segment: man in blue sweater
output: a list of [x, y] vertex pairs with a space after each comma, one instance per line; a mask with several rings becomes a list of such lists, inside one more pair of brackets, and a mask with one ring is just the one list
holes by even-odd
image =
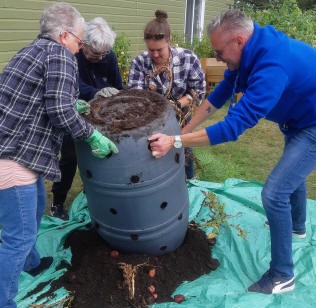
[[[113, 95], [115, 90], [122, 89], [122, 81], [116, 56], [111, 49], [114, 43], [116, 35], [110, 28], [104, 19], [100, 17], [97, 17], [86, 23], [84, 34], [84, 44], [82, 48], [76, 56], [77, 57], [79, 73], [79, 98], [85, 101], [90, 101], [98, 94], [103, 95], [102, 90]], [[65, 135], [63, 141], [61, 151], [61, 157], [59, 161], [59, 165], [61, 172], [61, 180], [58, 182], [54, 182], [52, 186], [53, 200], [51, 207], [51, 215], [66, 220], [68, 219], [68, 214], [64, 206], [67, 194], [71, 187], [77, 168], [77, 161], [74, 142], [70, 135]], [[81, 105], [81, 110], [78, 109], [79, 112], [87, 112], [89, 108], [88, 104], [84, 102]]]
[[[209, 24], [208, 31], [217, 59], [226, 63], [228, 68], [225, 73], [224, 79], [202, 104], [190, 122], [183, 128], [181, 136], [168, 136], [160, 133], [149, 137], [153, 156], [159, 158], [166, 154], [172, 147], [214, 145], [229, 141], [235, 141], [245, 130], [254, 126], [263, 118], [278, 123], [285, 138], [284, 151], [279, 161], [268, 177], [262, 191], [262, 200], [270, 228], [271, 242], [271, 260], [269, 270], [255, 283], [249, 287], [247, 291], [269, 294], [286, 292], [294, 289], [294, 278], [292, 254], [292, 235], [302, 238], [306, 236], [305, 222], [306, 218], [306, 178], [316, 166], [316, 49], [302, 42], [292, 39], [270, 26], [261, 27], [238, 10], [229, 10], [222, 13]], [[200, 130], [192, 132], [195, 127], [224, 105], [227, 100], [231, 100], [227, 116], [220, 122]], [[234, 95], [239, 92], [243, 93], [242, 98], [235, 104]]]

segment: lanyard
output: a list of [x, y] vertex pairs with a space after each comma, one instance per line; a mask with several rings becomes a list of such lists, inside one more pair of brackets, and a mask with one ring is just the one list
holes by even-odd
[[237, 102], [235, 99], [235, 96], [237, 88], [238, 81], [239, 77], [239, 73], [238, 72], [235, 78], [234, 85], [232, 92], [232, 94], [230, 100], [230, 107], [233, 107], [231, 108], [235, 107], [235, 106]]

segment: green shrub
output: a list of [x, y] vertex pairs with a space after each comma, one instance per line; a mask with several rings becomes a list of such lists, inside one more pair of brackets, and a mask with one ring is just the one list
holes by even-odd
[[130, 48], [131, 44], [130, 41], [124, 33], [119, 33], [116, 38], [115, 43], [112, 49], [116, 55], [117, 56], [119, 69], [121, 74], [123, 83], [127, 83], [130, 65], [131, 63]]
[[251, 6], [245, 6], [243, 7], [247, 15], [259, 24], [264, 25], [270, 24], [287, 34], [291, 37], [305, 42], [315, 47], [316, 47], [316, 13], [312, 10], [302, 11], [299, 7], [296, 0], [281, 0], [279, 1], [274, 1], [264, 9], [256, 9]]
[[199, 58], [203, 58], [214, 57], [214, 52], [210, 44], [209, 37], [205, 33], [202, 38], [203, 39], [200, 39], [196, 37], [191, 42], [185, 39], [185, 38], [184, 34], [174, 33], [172, 35], [172, 45], [182, 47], [193, 51]]

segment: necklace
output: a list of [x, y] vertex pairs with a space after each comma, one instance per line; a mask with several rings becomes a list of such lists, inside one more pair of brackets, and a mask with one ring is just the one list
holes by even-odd
[[[154, 91], [158, 90], [154, 80], [158, 80], [159, 82], [158, 78], [160, 79], [159, 75], [163, 73], [166, 78], [167, 79], [165, 80], [169, 82], [167, 89], [166, 89], [165, 93], [160, 93], [162, 94], [167, 98], [169, 98], [172, 87], [173, 80], [172, 61], [172, 54], [169, 46], [169, 58], [167, 62], [161, 65], [157, 66], [153, 63], [152, 66], [153, 70], [147, 75], [146, 74], [146, 79], [148, 86], [149, 89]], [[162, 84], [161, 79], [160, 82]]]

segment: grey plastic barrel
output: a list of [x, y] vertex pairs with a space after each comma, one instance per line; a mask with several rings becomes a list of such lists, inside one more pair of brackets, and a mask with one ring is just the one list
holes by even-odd
[[[111, 134], [107, 131], [106, 136], [115, 141], [120, 152], [104, 159], [97, 158], [92, 155], [90, 147], [84, 141], [76, 144], [79, 168], [87, 199], [89, 212], [97, 231], [110, 246], [124, 252], [153, 255], [161, 255], [175, 250], [183, 241], [187, 230], [188, 220], [188, 210], [189, 202], [184, 170], [184, 149], [171, 149], [167, 155], [159, 159], [153, 157], [147, 140], [148, 136], [155, 132], [163, 132], [171, 135], [180, 134], [180, 130], [173, 109], [165, 99], [159, 95], [159, 101], [167, 105], [165, 111], [156, 119], [144, 126]], [[138, 99], [144, 95], [143, 90], [134, 91], [126, 90], [111, 98], [112, 102], [128, 99], [135, 94]], [[105, 132], [104, 127], [98, 123], [95, 128]], [[157, 99], [158, 93], [149, 94]]]

